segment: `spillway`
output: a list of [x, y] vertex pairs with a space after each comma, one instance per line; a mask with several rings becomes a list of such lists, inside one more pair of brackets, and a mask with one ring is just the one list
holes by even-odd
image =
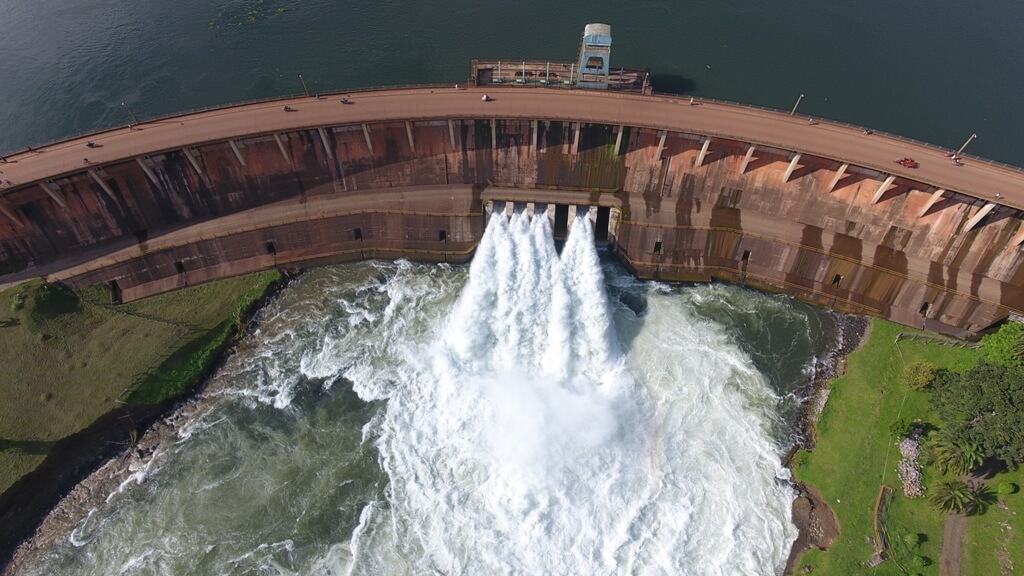
[[[794, 388], [812, 364], [816, 348], [814, 314], [782, 298], [721, 286], [686, 288], [639, 282], [597, 256], [590, 219], [578, 216], [560, 253], [556, 250], [549, 220], [521, 212], [493, 214], [470, 268], [407, 263], [367, 263], [310, 272], [261, 315], [259, 328], [180, 419], [173, 436], [124, 483], [77, 525], [73, 533], [25, 573], [134, 574], [780, 574], [796, 532], [789, 519], [793, 492], [779, 459], [788, 437], [787, 419], [796, 403]], [[760, 342], [785, 324], [788, 338]]]

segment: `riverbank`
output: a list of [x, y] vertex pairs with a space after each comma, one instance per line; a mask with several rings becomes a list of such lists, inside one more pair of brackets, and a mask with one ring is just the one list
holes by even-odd
[[[885, 530], [890, 549], [887, 555], [891, 558], [873, 570], [880, 574], [898, 574], [912, 562], [933, 562], [914, 569], [924, 574], [937, 574], [937, 562], [944, 544], [942, 536], [945, 516], [923, 499], [912, 499], [902, 496], [896, 465], [899, 458], [893, 427], [895, 423], [919, 419], [934, 422], [927, 392], [910, 388], [905, 382], [904, 366], [917, 361], [929, 362], [937, 367], [956, 370], [972, 366], [978, 356], [977, 350], [946, 346], [930, 341], [897, 340], [900, 334], [915, 331], [886, 321], [874, 319], [869, 336], [847, 359], [847, 373], [832, 382], [829, 397], [818, 421], [816, 442], [812, 450], [798, 452], [791, 463], [796, 481], [816, 486], [844, 529], [827, 551], [810, 549], [792, 566], [798, 570], [813, 570], [813, 574], [836, 575], [863, 572], [876, 554], [876, 529]], [[874, 513], [879, 492], [883, 485], [895, 489], [896, 494], [876, 525]]]
[[[145, 454], [139, 439], [160, 418], [177, 411], [199, 388], [206, 376], [219, 367], [255, 313], [288, 282], [290, 275], [270, 272], [208, 284], [124, 306], [103, 305], [94, 294], [61, 293], [65, 307], [60, 314], [42, 315], [31, 286], [23, 291], [28, 297], [5, 293], [13, 301], [28, 301], [27, 312], [10, 325], [27, 333], [13, 332], [7, 352], [18, 352], [19, 337], [30, 345], [33, 338], [46, 368], [59, 370], [63, 362], [70, 367], [64, 381], [53, 382], [32, 378], [32, 356], [8, 358], [8, 365], [23, 366], [14, 382], [0, 382], [4, 388], [35, 387], [27, 399], [15, 397], [9, 408], [18, 412], [18, 419], [5, 417], [4, 442], [1, 462], [5, 477], [17, 476], [0, 496], [0, 522], [5, 526], [0, 541], [0, 565], [5, 565], [17, 552], [41, 549], [35, 544], [51, 532], [46, 526], [59, 526], [59, 514], [93, 500], [83, 497], [90, 487], [83, 480], [130, 454]], [[93, 410], [82, 409], [80, 395], [99, 397]], [[124, 354], [142, 356], [136, 364], [117, 366]], [[58, 411], [63, 427], [51, 425], [49, 413]], [[34, 461], [25, 453], [28, 446], [36, 446], [39, 453]], [[55, 385], [55, 389], [40, 391], [41, 382]], [[112, 348], [110, 334], [116, 334], [121, 339]], [[4, 573], [17, 572], [12, 561]], [[70, 426], [79, 428], [73, 433], [61, 433]], [[99, 417], [88, 417], [99, 409]], [[97, 385], [103, 381], [109, 390]]]
[[[93, 448], [92, 457], [104, 463], [84, 477], [76, 479], [74, 486], [52, 508], [35, 515], [26, 515], [26, 520], [35, 520], [34, 533], [18, 545], [0, 576], [16, 576], [22, 566], [37, 564], [40, 557], [48, 552], [59, 540], [67, 538], [92, 508], [133, 481], [140, 481], [157, 466], [160, 448], [174, 443], [176, 434], [184, 422], [201, 409], [211, 397], [204, 394], [204, 388], [200, 387], [186, 398], [155, 407], [148, 422], [134, 429], [141, 435], [133, 445], [127, 445], [122, 441], [110, 441], [113, 435], [124, 431], [112, 427], [99, 430], [93, 437], [102, 437], [106, 450], [94, 445], [79, 444], [83, 452]], [[210, 372], [217, 370], [232, 352], [226, 349]]]
[[[798, 442], [786, 457], [784, 462], [793, 472], [794, 459], [799, 451], [812, 449], [817, 441], [817, 423], [830, 395], [830, 386], [833, 380], [845, 374], [849, 355], [861, 347], [870, 337], [871, 322], [867, 317], [835, 314], [835, 333], [828, 336], [835, 343], [816, 368], [808, 399], [802, 404], [797, 423]], [[812, 549], [828, 549], [839, 536], [841, 528], [834, 512], [815, 486], [794, 480], [794, 488], [797, 494], [792, 506], [792, 520], [799, 532], [793, 544], [786, 564], [785, 573], [790, 574], [795, 571], [804, 553]]]

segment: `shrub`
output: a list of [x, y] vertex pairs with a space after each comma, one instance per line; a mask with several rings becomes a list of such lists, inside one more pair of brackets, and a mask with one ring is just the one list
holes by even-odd
[[959, 475], [967, 474], [982, 463], [984, 459], [984, 453], [978, 445], [967, 440], [961, 438], [953, 431], [947, 429], [930, 436], [928, 442], [928, 454], [931, 462], [941, 474], [951, 473]]
[[900, 418], [890, 424], [889, 430], [892, 435], [899, 440], [910, 437], [911, 434], [918, 425], [916, 421], [904, 418]]
[[931, 403], [940, 419], [946, 423], [950, 439], [959, 444], [973, 444], [979, 447], [984, 457], [993, 456], [1002, 460], [1012, 469], [1024, 461], [1024, 427], [1019, 426], [1024, 419], [1024, 404], [1017, 400], [1024, 396], [1024, 366], [999, 364], [980, 360], [972, 369], [960, 373], [938, 371], [930, 398]]
[[35, 288], [32, 293], [32, 314], [41, 318], [50, 318], [78, 311], [80, 307], [78, 295], [64, 285], [55, 283], [44, 283]]
[[989, 487], [983, 486], [973, 489], [961, 480], [945, 481], [931, 491], [929, 499], [933, 505], [941, 511], [948, 514], [961, 514], [965, 515], [982, 514], [987, 510], [988, 506], [994, 503], [996, 499], [995, 495]]
[[990, 362], [1005, 365], [1020, 365], [1022, 361], [1021, 353], [1024, 340], [1024, 324], [1016, 322], [1009, 322], [1001, 326], [998, 331], [983, 338], [982, 354], [983, 358]]
[[1000, 482], [997, 488], [997, 492], [1004, 495], [1015, 494], [1019, 490], [1019, 486], [1016, 484], [1011, 482], [1007, 482], [1003, 481], [1005, 482]]
[[977, 486], [972, 492], [973, 504], [971, 513], [984, 514], [990, 506], [997, 502], [997, 494], [987, 485]]
[[793, 457], [791, 461], [791, 469], [800, 469], [805, 467], [809, 459], [810, 451], [801, 449], [796, 452]]
[[924, 362], [916, 362], [906, 365], [904, 371], [904, 379], [908, 386], [916, 390], [923, 390], [928, 388], [933, 382], [935, 375], [936, 367], [930, 363]]

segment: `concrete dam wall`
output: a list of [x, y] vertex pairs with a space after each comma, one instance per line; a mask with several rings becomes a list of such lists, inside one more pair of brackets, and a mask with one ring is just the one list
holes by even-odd
[[[168, 131], [190, 128], [185, 117], [94, 135], [95, 148], [76, 139], [10, 158], [27, 177], [0, 188], [0, 260], [34, 265], [22, 273], [79, 286], [108, 282], [126, 301], [226, 276], [275, 267], [401, 257], [430, 261], [469, 261], [485, 227], [485, 203], [490, 200], [591, 207], [616, 254], [641, 278], [703, 282], [718, 279], [791, 295], [815, 304], [960, 336], [972, 335], [1024, 309], [1024, 273], [1020, 246], [1024, 231], [1017, 199], [997, 193], [994, 200], [918, 177], [904, 169], [832, 157], [788, 145], [674, 125], [675, 120], [632, 122], [613, 105], [608, 113], [586, 110], [588, 99], [567, 91], [551, 98], [561, 103], [573, 98], [581, 107], [574, 112], [492, 107], [479, 102], [480, 89], [467, 95], [480, 105], [443, 116], [427, 110], [376, 113], [348, 122], [303, 112], [304, 99], [294, 100], [295, 113], [282, 111], [281, 103], [263, 104], [268, 121], [253, 123], [236, 134], [208, 119], [209, 130], [188, 137]], [[356, 94], [349, 105], [331, 102], [346, 114], [368, 114]], [[514, 89], [491, 102], [515, 106]], [[685, 111], [686, 102], [667, 99]]]

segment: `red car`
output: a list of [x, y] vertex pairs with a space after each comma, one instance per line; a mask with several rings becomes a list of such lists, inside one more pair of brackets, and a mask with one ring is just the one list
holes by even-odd
[[912, 158], [907, 157], [903, 157], [895, 160], [895, 162], [903, 166], [910, 168], [916, 168], [920, 165]]

